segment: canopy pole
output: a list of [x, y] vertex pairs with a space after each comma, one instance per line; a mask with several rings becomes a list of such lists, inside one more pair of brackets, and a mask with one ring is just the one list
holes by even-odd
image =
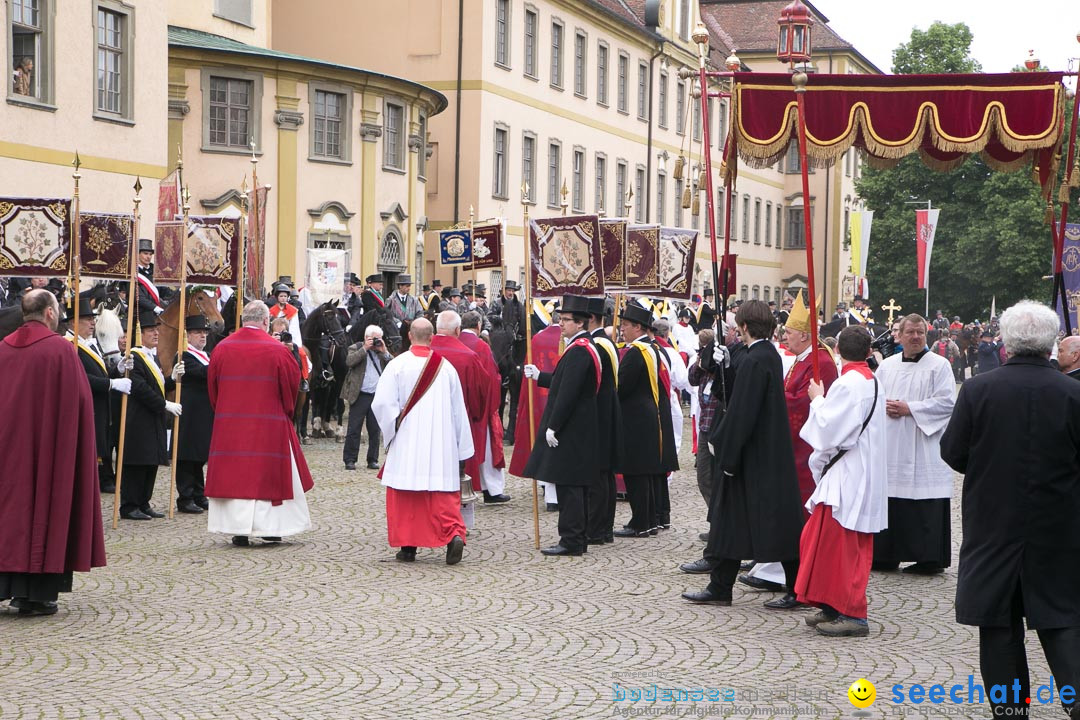
[[[126, 326], [127, 350], [125, 360], [131, 357], [134, 329], [134, 319], [137, 312], [136, 287], [136, 280], [140, 227], [141, 179], [137, 177], [134, 187], [132, 231], [130, 238], [129, 261], [129, 282]], [[113, 530], [118, 529], [119, 512], [123, 474], [123, 464], [125, 449], [126, 422], [129, 399], [129, 393], [124, 393], [121, 398], [121, 409], [119, 423], [119, 430], [112, 525]], [[130, 377], [130, 371], [124, 370], [124, 378]]]
[[[180, 296], [179, 301], [180, 315], [178, 325], [177, 363], [183, 363], [183, 355], [187, 347], [186, 323], [187, 309], [186, 285], [187, 279], [187, 247], [190, 193], [183, 181], [183, 163], [182, 156], [178, 158], [178, 167], [182, 205], [182, 232], [179, 282], [180, 280]], [[174, 518], [176, 480], [178, 465], [178, 452], [180, 425], [180, 418], [178, 414], [173, 420], [170, 477], [170, 489], [168, 511], [168, 519]], [[181, 405], [182, 378], [175, 383], [175, 402]]]
[[[525, 300], [524, 306], [525, 322], [526, 364], [533, 364], [532, 341], [532, 310], [531, 277], [532, 260], [530, 254], [529, 186], [526, 181], [521, 188], [521, 202], [523, 209], [523, 233], [524, 253], [527, 275], [524, 288]], [[534, 383], [526, 378], [525, 385], [529, 433], [528, 446], [531, 454], [536, 432], [534, 410]], [[539, 494], [538, 481], [533, 477], [532, 482], [534, 549], [540, 549], [539, 520]]]
[[807, 274], [809, 322], [812, 350], [810, 354], [814, 380], [820, 383], [820, 371], [818, 353], [818, 332], [813, 248], [812, 237], [812, 222], [808, 173], [805, 116], [805, 95], [808, 78], [804, 72], [797, 72], [791, 77], [797, 101], [798, 133], [798, 140], [802, 186], [805, 239], [805, 246], [807, 258]]

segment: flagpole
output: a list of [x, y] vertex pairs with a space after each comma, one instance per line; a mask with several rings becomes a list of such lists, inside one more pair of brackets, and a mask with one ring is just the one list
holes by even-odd
[[[130, 238], [129, 263], [129, 287], [126, 325], [127, 351], [125, 360], [131, 357], [134, 329], [134, 321], [137, 310], [136, 294], [139, 228], [140, 223], [141, 179], [137, 177], [134, 187], [132, 232]], [[118, 527], [119, 512], [123, 471], [123, 462], [125, 449], [126, 421], [129, 398], [129, 394], [125, 393], [121, 398], [120, 427], [118, 443], [112, 526], [114, 530]], [[124, 370], [124, 378], [130, 377], [129, 370]]]
[[472, 287], [474, 302], [476, 297], [478, 278], [476, 264], [475, 247], [473, 238], [473, 234], [475, 213], [474, 206], [470, 204], [469, 209], [469, 219], [468, 224], [470, 240], [473, 250], [471, 257], [471, 266], [473, 278]]
[[245, 256], [247, 249], [248, 217], [248, 207], [249, 203], [246, 174], [241, 184], [241, 206], [242, 210], [239, 241], [236, 289], [237, 294], [234, 303], [235, 324], [234, 331], [238, 331], [242, 324], [242, 310], [244, 303], [244, 292]]
[[[525, 181], [521, 188], [521, 202], [523, 209], [523, 236], [525, 265], [527, 273], [524, 286], [525, 302], [524, 306], [525, 314], [526, 364], [533, 364], [532, 339], [532, 307], [531, 278], [532, 264], [530, 253], [529, 186]], [[534, 408], [534, 381], [527, 379], [525, 383], [529, 432], [528, 439], [528, 446], [531, 454], [536, 434]], [[534, 477], [532, 482], [534, 541], [534, 549], [540, 549], [538, 499], [539, 495], [538, 482]]]
[[[183, 162], [181, 154], [177, 163], [182, 205], [182, 226], [179, 280], [180, 285], [177, 357], [177, 362], [182, 363], [187, 344], [186, 326], [187, 302], [186, 291], [187, 257], [186, 253], [190, 204], [190, 195], [188, 187], [183, 183]], [[174, 500], [178, 462], [178, 453], [180, 422], [180, 416], [176, 415], [173, 420], [169, 502], [168, 507], [168, 518], [173, 519], [175, 504]], [[175, 381], [175, 402], [181, 406], [182, 384], [182, 376]]]
[[[249, 144], [251, 152], [252, 178], [253, 187], [252, 192], [252, 215], [257, 244], [260, 240], [260, 235], [261, 231], [259, 219], [258, 192], [259, 186], [257, 176], [257, 169], [258, 159], [255, 153], [255, 144], [253, 136]], [[246, 304], [246, 295], [241, 292], [241, 296], [238, 300], [237, 307], [237, 317], [240, 318], [242, 306]], [[264, 253], [264, 248], [256, 246], [256, 255]], [[255, 298], [261, 297], [261, 286], [255, 296]], [[361, 249], [361, 259], [362, 257], [362, 247]]]
[[73, 162], [74, 171], [72, 176], [74, 180], [71, 226], [72, 226], [71, 251], [72, 278], [71, 283], [73, 314], [71, 329], [73, 344], [77, 347], [78, 340], [80, 307], [79, 298], [81, 279], [80, 239], [81, 229], [80, 206], [80, 183], [81, 175], [79, 171], [81, 163], [77, 150]]
[[[929, 271], [930, 257], [932, 250], [928, 247], [925, 265], [923, 269], [925, 288], [925, 304], [924, 317], [929, 323]], [[920, 200], [916, 201], [905, 201], [904, 204], [926, 204], [928, 213], [932, 208], [932, 200], [923, 201]], [[916, 241], [918, 242], [918, 220], [917, 225]], [[927, 220], [929, 223], [929, 215]]]
[[802, 186], [805, 244], [807, 260], [807, 272], [809, 323], [812, 350], [810, 355], [814, 380], [820, 382], [820, 372], [818, 346], [818, 326], [812, 234], [811, 197], [809, 188], [806, 128], [805, 117], [805, 97], [808, 78], [805, 72], [800, 71], [791, 76], [797, 103], [798, 143]]

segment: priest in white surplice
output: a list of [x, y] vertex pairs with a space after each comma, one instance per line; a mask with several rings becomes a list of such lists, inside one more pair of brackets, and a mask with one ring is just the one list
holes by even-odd
[[805, 620], [820, 634], [833, 637], [868, 635], [866, 589], [873, 557], [873, 534], [886, 528], [888, 509], [886, 471], [880, 460], [887, 447], [884, 394], [865, 360], [870, 352], [871, 336], [864, 327], [852, 325], [841, 331], [836, 345], [843, 362], [841, 376], [831, 384], [826, 396], [823, 383], [811, 380], [807, 395], [811, 398], [808, 418], [800, 430], [800, 437], [813, 448], [808, 463], [816, 486], [805, 506], [811, 514], [801, 533], [799, 571], [794, 590], [800, 602], [820, 606], [820, 613]]
[[874, 570], [896, 570], [900, 562], [915, 562], [903, 571], [918, 574], [938, 574], [951, 564], [951, 523], [950, 502], [953, 484], [953, 472], [940, 457], [940, 440], [950, 419], [955, 401], [955, 381], [950, 364], [945, 358], [929, 351], [926, 345], [927, 322], [914, 313], [901, 319], [899, 333], [903, 352], [893, 354], [882, 362], [877, 373], [886, 397], [888, 448], [885, 457], [888, 476], [889, 504], [888, 529], [877, 535], [874, 541]]
[[380, 426], [388, 454], [379, 476], [386, 489], [386, 510], [389, 545], [401, 548], [395, 557], [401, 562], [415, 561], [417, 547], [446, 547], [446, 564], [455, 564], [461, 560], [466, 530], [461, 513], [461, 479], [464, 461], [473, 455], [474, 446], [459, 376], [453, 366], [430, 347], [434, 328], [428, 320], [420, 318], [413, 321], [409, 331], [410, 349], [387, 364], [379, 380], [372, 407]]

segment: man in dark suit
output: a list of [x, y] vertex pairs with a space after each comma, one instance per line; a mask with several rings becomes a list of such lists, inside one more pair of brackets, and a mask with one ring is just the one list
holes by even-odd
[[1060, 341], [1058, 347], [1058, 354], [1057, 361], [1059, 370], [1070, 377], [1080, 380], [1080, 336], [1067, 336]]
[[137, 299], [139, 318], [146, 313], [160, 314], [164, 309], [159, 289], [154, 284], [154, 265], [153, 260], [154, 254], [153, 241], [147, 238], [141, 238], [139, 242], [137, 269]]
[[[940, 444], [941, 456], [955, 471], [964, 474], [962, 518], [963, 542], [960, 551], [955, 607], [957, 623], [979, 626], [981, 672], [995, 716], [1026, 715], [1031, 702], [1023, 623], [1037, 632], [1057, 688], [1080, 687], [1080, 577], [1075, 570], [1080, 551], [1080, 386], [1052, 369], [1049, 358], [1060, 325], [1055, 311], [1033, 301], [1023, 301], [1003, 312], [999, 324], [1009, 359], [1003, 367], [964, 382]], [[1061, 698], [1067, 714], [1080, 719], [1080, 704]], [[1003, 702], [988, 691], [998, 684], [1009, 689]]]
[[502, 376], [502, 388], [500, 400], [500, 415], [506, 406], [509, 397], [509, 410], [504, 431], [504, 444], [512, 444], [515, 436], [517, 410], [521, 381], [520, 368], [525, 358], [525, 313], [524, 306], [515, 293], [521, 288], [514, 280], [507, 280], [502, 290], [502, 295], [492, 303], [489, 315], [501, 317], [503, 327], [511, 338], [507, 354], [499, 354], [495, 356]]
[[182, 396], [184, 412], [180, 419], [177, 476], [177, 508], [181, 513], [200, 514], [210, 506], [204, 494], [204, 467], [208, 459], [214, 416], [210, 402], [207, 381], [210, 359], [209, 352], [205, 351], [209, 329], [208, 321], [203, 315], [192, 315], [185, 319], [188, 347], [178, 360], [184, 367]]
[[538, 436], [523, 475], [554, 484], [558, 487], [560, 543], [541, 551], [545, 556], [580, 556], [586, 551], [587, 497], [592, 486], [599, 482], [600, 465], [597, 455], [598, 428], [596, 396], [601, 382], [601, 358], [588, 333], [588, 299], [582, 296], [565, 295], [559, 308], [559, 322], [566, 349], [552, 374], [541, 373], [535, 365], [526, 365], [524, 371], [527, 377], [550, 389], [538, 432]]
[[367, 286], [363, 291], [360, 298], [363, 312], [366, 313], [376, 309], [386, 307], [386, 302], [383, 295], [384, 283], [384, 276], [380, 273], [367, 276], [366, 280]]
[[616, 486], [614, 472], [621, 470], [621, 459], [623, 454], [622, 419], [616, 387], [619, 367], [617, 349], [605, 330], [606, 300], [601, 298], [590, 298], [588, 302], [590, 335], [599, 352], [601, 363], [601, 381], [597, 396], [597, 406], [599, 429], [597, 452], [600, 476], [599, 481], [592, 486], [588, 498], [588, 544], [593, 545], [614, 542], [613, 532], [616, 504]]

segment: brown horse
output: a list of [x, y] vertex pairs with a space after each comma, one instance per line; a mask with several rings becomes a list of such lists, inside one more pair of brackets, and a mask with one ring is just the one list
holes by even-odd
[[[185, 318], [180, 315], [179, 293], [177, 293], [159, 316], [161, 327], [157, 354], [164, 374], [171, 373], [179, 343], [180, 331]], [[183, 316], [202, 315], [208, 320], [212, 331], [220, 333], [224, 327], [224, 321], [217, 308], [217, 299], [202, 287], [189, 287], [187, 293], [187, 309]]]

